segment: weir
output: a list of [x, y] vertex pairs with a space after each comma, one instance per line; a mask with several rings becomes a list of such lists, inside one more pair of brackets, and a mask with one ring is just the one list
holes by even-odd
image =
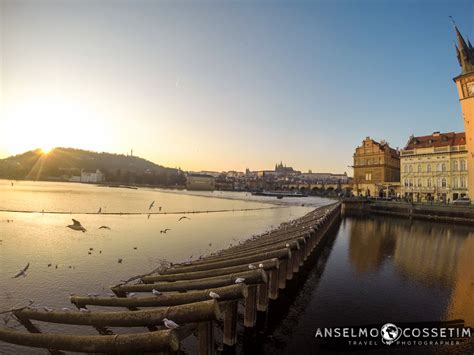
[[[338, 202], [312, 211], [299, 219], [283, 224], [277, 229], [220, 252], [192, 262], [178, 264], [138, 278], [132, 278], [133, 282], [124, 283], [110, 287], [117, 297], [95, 297], [73, 296], [69, 299], [80, 311], [45, 311], [32, 308], [27, 308], [11, 311], [29, 332], [0, 329], [0, 341], [31, 347], [48, 349], [51, 354], [61, 354], [65, 351], [119, 353], [138, 353], [147, 352], [173, 354], [180, 350], [180, 342], [194, 333], [197, 333], [199, 354], [214, 354], [216, 341], [230, 348], [236, 345], [239, 312], [243, 313], [243, 324], [246, 332], [256, 328], [258, 314], [265, 315], [273, 310], [269, 305], [281, 296], [291, 279], [318, 256], [327, 241], [331, 228], [341, 219], [341, 203]], [[85, 335], [41, 333], [39, 326], [31, 321], [87, 326], [95, 328], [101, 335]], [[146, 327], [150, 332], [115, 334], [106, 327]], [[163, 321], [166, 317], [181, 326], [173, 330], [165, 329]], [[223, 326], [219, 340], [214, 338], [218, 325]], [[106, 307], [108, 309], [88, 310], [87, 306]], [[163, 294], [153, 295], [152, 290], [159, 290]], [[217, 293], [218, 298], [211, 298], [210, 292]], [[110, 307], [120, 307], [115, 311], [111, 311]]]

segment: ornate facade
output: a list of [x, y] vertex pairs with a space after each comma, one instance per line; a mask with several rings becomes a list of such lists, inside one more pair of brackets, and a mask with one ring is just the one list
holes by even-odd
[[[354, 162], [354, 185], [355, 189], [354, 193], [357, 195], [374, 196], [384, 196], [394, 194], [395, 186], [399, 185], [400, 177], [400, 160], [398, 150], [393, 149], [385, 141], [377, 142], [369, 137], [366, 137], [361, 146], [357, 147], [353, 156]], [[390, 183], [393, 183], [393, 188], [391, 192], [385, 190], [390, 190]]]
[[467, 182], [468, 177], [467, 164], [467, 151], [465, 133], [442, 133], [436, 132], [431, 135], [415, 137], [411, 136], [406, 146], [400, 153], [401, 159], [401, 188], [402, 196], [416, 202], [435, 201], [449, 202], [468, 195]]

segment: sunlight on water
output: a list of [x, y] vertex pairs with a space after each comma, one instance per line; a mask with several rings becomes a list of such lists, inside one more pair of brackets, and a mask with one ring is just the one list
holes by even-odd
[[[108, 287], [132, 276], [148, 272], [155, 268], [161, 260], [176, 262], [191, 260], [224, 248], [276, 226], [283, 222], [300, 217], [314, 208], [333, 201], [317, 198], [296, 198], [277, 201], [244, 193], [194, 192], [145, 189], [137, 190], [68, 183], [20, 182], [0, 181], [0, 250], [0, 311], [18, 305], [24, 305], [30, 298], [37, 304], [56, 308], [71, 307], [68, 298], [71, 293], [83, 295], [90, 293], [106, 294], [110, 292]], [[79, 220], [86, 229], [86, 234], [65, 227], [72, 223], [71, 218]], [[173, 212], [211, 211], [227, 209], [227, 212], [186, 214], [190, 219], [178, 220], [181, 215]], [[26, 277], [11, 278], [29, 262], [30, 266]], [[101, 206], [103, 213], [138, 213], [133, 215], [107, 214], [96, 214]], [[0, 352], [11, 349], [9, 345], [0, 342]], [[148, 218], [148, 212], [158, 212], [161, 205], [163, 214], [153, 214]], [[32, 213], [6, 211], [46, 211]], [[103, 225], [110, 226], [110, 230], [97, 228]], [[155, 200], [155, 206], [149, 211], [149, 204]], [[165, 234], [159, 232], [166, 228], [171, 230]], [[66, 212], [61, 214], [47, 212]]]

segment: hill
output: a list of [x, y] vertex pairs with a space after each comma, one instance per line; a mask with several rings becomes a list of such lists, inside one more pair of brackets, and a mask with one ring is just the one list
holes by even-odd
[[105, 174], [106, 180], [111, 182], [165, 185], [180, 183], [183, 178], [181, 170], [164, 167], [139, 157], [101, 152], [102, 153], [70, 148], [55, 148], [46, 154], [39, 149], [34, 150], [0, 160], [0, 178], [15, 179], [56, 180], [65, 180], [74, 175], [80, 175], [82, 170], [89, 171], [101, 170]]

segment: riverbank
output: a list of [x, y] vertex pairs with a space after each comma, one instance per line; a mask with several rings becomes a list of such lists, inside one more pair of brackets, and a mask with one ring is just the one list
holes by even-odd
[[404, 202], [384, 201], [373, 201], [357, 199], [344, 199], [342, 205], [342, 213], [349, 216], [358, 215], [380, 215], [425, 220], [468, 225], [474, 225], [474, 207], [468, 206], [438, 205], [420, 204]]

